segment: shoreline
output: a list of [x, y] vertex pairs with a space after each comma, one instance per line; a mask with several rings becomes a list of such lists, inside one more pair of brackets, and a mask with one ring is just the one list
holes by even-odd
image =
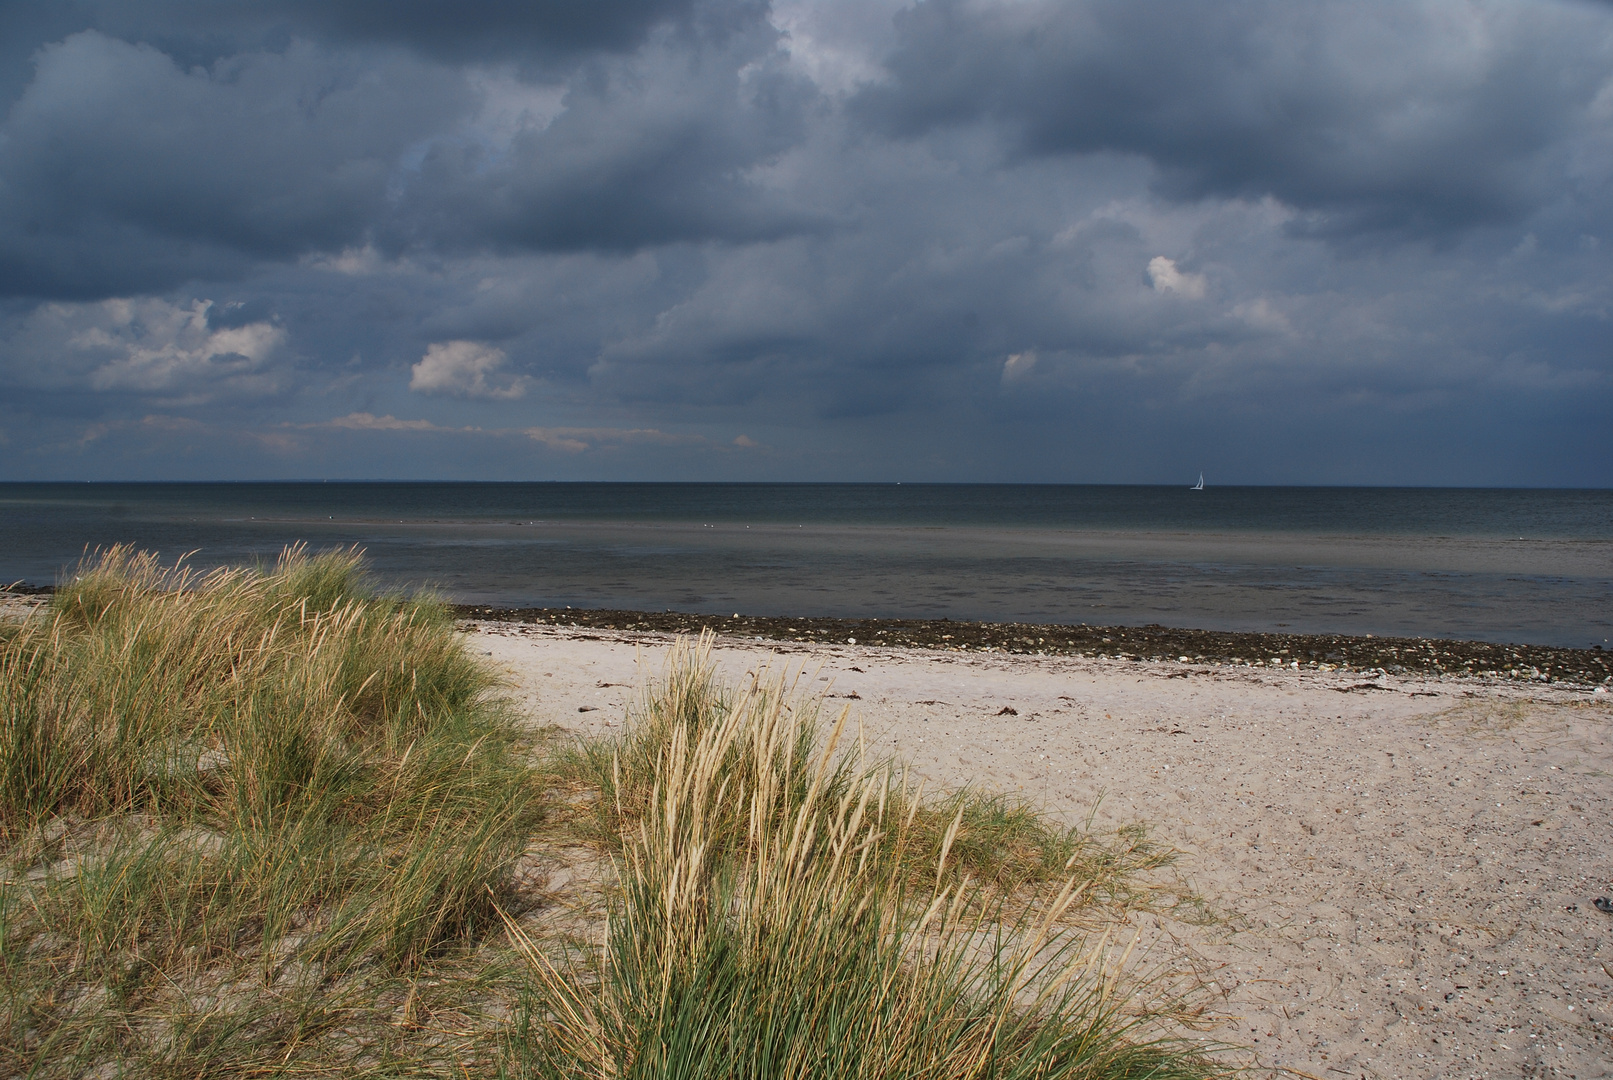
[[1506, 685], [1537, 683], [1595, 686], [1613, 685], [1613, 651], [1518, 644], [1504, 644], [1444, 638], [1199, 630], [1149, 625], [1143, 627], [952, 621], [948, 620], [757, 616], [538, 607], [504, 608], [481, 605], [450, 605], [456, 616], [466, 620], [652, 633], [697, 634], [707, 628], [720, 637], [806, 644], [855, 644], [961, 652], [1222, 664], [1269, 668], [1464, 677]]
[[[856, 644], [975, 653], [1192, 663], [1388, 675], [1455, 676], [1499, 685], [1554, 684], [1613, 688], [1613, 651], [1429, 637], [1202, 630], [1149, 624], [1142, 626], [970, 621], [939, 619], [796, 617], [593, 608], [511, 607], [452, 604], [448, 608], [461, 620], [693, 635], [707, 628], [720, 637], [802, 644]], [[16, 582], [0, 586], [0, 598], [27, 601], [53, 593], [55, 587]]]

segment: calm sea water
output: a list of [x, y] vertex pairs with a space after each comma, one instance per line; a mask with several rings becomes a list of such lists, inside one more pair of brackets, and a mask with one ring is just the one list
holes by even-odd
[[287, 543], [364, 547], [376, 575], [388, 585], [434, 587], [460, 602], [766, 614], [910, 617], [1168, 625], [1197, 628], [1426, 635], [1578, 646], [1607, 643], [1613, 635], [1613, 492], [1455, 489], [1230, 488], [998, 485], [535, 484], [272, 483], [268, 484], [0, 484], [0, 580], [49, 584], [70, 572], [85, 551], [125, 542], [205, 566], [269, 560]]

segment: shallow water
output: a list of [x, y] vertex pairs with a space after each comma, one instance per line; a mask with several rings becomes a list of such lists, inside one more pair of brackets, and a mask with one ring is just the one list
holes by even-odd
[[1586, 647], [1613, 638], [1613, 492], [1419, 489], [1082, 487], [981, 485], [289, 484], [0, 484], [0, 581], [52, 582], [69, 572], [84, 551], [123, 541], [206, 566], [271, 559], [287, 542], [365, 547], [377, 575], [389, 585], [430, 585], [465, 603], [638, 608], [757, 614], [873, 616], [1165, 625], [1216, 629], [1428, 635]]

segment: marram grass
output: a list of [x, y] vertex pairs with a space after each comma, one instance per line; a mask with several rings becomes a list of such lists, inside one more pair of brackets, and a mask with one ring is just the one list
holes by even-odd
[[231, 1075], [385, 1071], [401, 1060], [444, 1066], [465, 1059], [454, 1041], [396, 1022], [394, 999], [416, 1002], [419, 982], [458, 983], [459, 1009], [499, 978], [496, 964], [467, 962], [479, 943], [504, 936], [492, 910], [509, 889], [509, 869], [537, 826], [537, 786], [509, 718], [488, 695], [492, 679], [470, 656], [441, 604], [375, 596], [364, 585], [357, 553], [287, 551], [273, 571], [165, 569], [152, 557], [117, 547], [84, 569], [29, 620], [0, 629], [0, 821], [8, 880], [0, 888], [0, 1075]]
[[259, 823], [322, 803], [336, 816], [356, 821], [380, 808], [409, 747], [425, 752], [492, 732], [484, 710], [473, 707], [488, 679], [467, 655], [440, 605], [375, 599], [361, 591], [355, 552], [308, 558], [299, 548], [287, 552], [274, 572], [163, 570], [153, 557], [115, 548], [54, 595], [44, 615], [7, 634], [0, 677], [0, 828], [13, 833], [50, 814], [94, 815], [134, 807]]
[[[621, 886], [603, 949], [557, 957], [508, 924], [542, 987], [524, 1063], [533, 1074], [556, 1077], [1088, 1078], [1203, 1077], [1222, 1072], [1209, 1056], [1162, 1027], [1176, 1001], [1137, 1009], [1139, 983], [1128, 980], [1126, 956], [1064, 930], [1062, 919], [1093, 884], [1077, 846], [1065, 858], [1064, 880], [1029, 904], [1009, 904], [1020, 892], [958, 874], [955, 852], [971, 802], [959, 797], [934, 855], [921, 816], [935, 810], [889, 768], [843, 746], [845, 713], [821, 746], [811, 716], [792, 706], [785, 683], [757, 681], [741, 693], [719, 694], [712, 681], [705, 643], [676, 657], [667, 682], [616, 746], [606, 790], [619, 839]], [[914, 877], [915, 851], [929, 859], [925, 881]]]
[[[881, 845], [878, 858], [894, 864], [910, 887], [934, 879], [943, 843], [951, 846], [941, 871], [944, 883], [955, 884], [967, 875], [993, 895], [1010, 897], [1060, 884], [1072, 874], [1086, 885], [1078, 907], [1102, 901], [1107, 910], [1146, 902], [1144, 876], [1173, 862], [1176, 852], [1152, 842], [1145, 827], [1128, 825], [1110, 842], [1096, 843], [1087, 829], [1057, 827], [1029, 804], [1005, 794], [967, 788], [933, 795], [898, 762], [870, 762], [860, 733], [848, 737], [826, 763], [816, 756], [825, 733], [818, 701], [797, 693], [797, 681], [784, 674], [755, 676], [743, 690], [719, 685], [709, 661], [710, 642], [706, 640], [670, 656], [666, 677], [637, 703], [621, 736], [579, 744], [569, 755], [568, 772], [599, 792], [594, 837], [617, 851], [650, 812], [666, 754], [676, 738], [691, 739], [738, 715], [757, 717], [776, 713], [784, 725], [764, 753], [756, 745], [757, 731], [743, 727], [715, 766], [731, 787], [754, 786], [765, 773], [787, 794], [772, 812], [788, 814], [815, 779], [826, 806], [852, 798], [874, 772], [882, 776], [881, 811], [904, 820], [902, 843]], [[708, 827], [714, 842], [730, 849], [748, 842], [748, 831], [738, 828], [741, 809], [730, 800], [711, 810], [718, 818]]]
[[[1074, 931], [1147, 898], [1147, 873], [1170, 857], [1137, 830], [1100, 844], [1003, 797], [967, 791], [930, 797], [895, 764], [868, 760], [841, 721], [825, 733], [810, 700], [767, 678], [734, 690], [714, 682], [707, 643], [676, 650], [665, 683], [648, 691], [620, 737], [557, 752], [524, 736], [440, 603], [374, 594], [356, 552], [287, 551], [273, 570], [190, 571], [120, 547], [89, 563], [30, 618], [0, 625], [0, 1077], [444, 1076], [687, 1077], [1204, 1077], [1225, 1070], [1177, 1033], [1188, 1013], [1168, 982], [1140, 983], [1104, 937]], [[615, 861], [615, 879], [592, 883], [611, 915], [597, 935], [561, 940], [541, 917], [552, 900], [516, 860], [590, 844]]]

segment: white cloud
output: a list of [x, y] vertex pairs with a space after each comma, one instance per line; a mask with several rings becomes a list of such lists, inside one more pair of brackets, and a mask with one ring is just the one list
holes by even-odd
[[505, 351], [477, 342], [460, 340], [430, 344], [423, 358], [412, 367], [410, 389], [419, 393], [498, 399], [520, 398], [525, 393], [527, 380], [521, 377], [499, 376], [493, 381], [489, 379], [502, 367], [507, 358]]
[[1194, 299], [1203, 299], [1206, 289], [1206, 280], [1203, 274], [1184, 273], [1178, 269], [1174, 260], [1161, 256], [1156, 256], [1149, 262], [1147, 271], [1155, 291], [1161, 293], [1172, 292], [1184, 297]]
[[187, 306], [156, 299], [112, 299], [71, 312], [82, 326], [67, 337], [67, 348], [99, 361], [89, 375], [90, 387], [99, 390], [131, 390], [143, 392], [180, 392], [194, 398], [223, 381], [244, 388], [267, 383], [262, 370], [285, 341], [285, 330], [263, 320], [218, 330], [208, 324], [213, 301], [196, 299]]

